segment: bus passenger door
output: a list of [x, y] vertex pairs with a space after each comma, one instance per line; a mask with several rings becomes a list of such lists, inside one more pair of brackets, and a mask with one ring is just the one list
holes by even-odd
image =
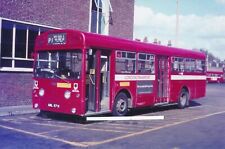
[[169, 102], [169, 68], [168, 57], [164, 56], [158, 56], [157, 58], [158, 66], [157, 71], [158, 71], [157, 75], [158, 74], [157, 78], [158, 80], [158, 89], [157, 94], [158, 92], [158, 97], [156, 99], [156, 104], [165, 103]]
[[109, 75], [109, 54], [100, 50], [94, 50], [90, 49], [93, 50], [87, 54], [87, 85], [86, 89], [87, 97], [87, 110], [90, 111], [97, 112], [109, 110], [109, 88], [110, 90], [109, 83], [110, 82]]
[[96, 98], [96, 94], [95, 90], [96, 86], [96, 69], [95, 69], [97, 64], [96, 51], [95, 51], [91, 49], [90, 49], [87, 55], [87, 67], [86, 82], [86, 86], [87, 102], [87, 110], [90, 111], [96, 111], [96, 102], [95, 104]]
[[109, 58], [109, 54], [105, 53], [102, 52], [101, 58], [100, 77], [101, 78], [100, 81], [100, 110], [103, 111], [109, 110], [109, 100], [110, 84], [110, 73], [109, 69], [110, 71]]

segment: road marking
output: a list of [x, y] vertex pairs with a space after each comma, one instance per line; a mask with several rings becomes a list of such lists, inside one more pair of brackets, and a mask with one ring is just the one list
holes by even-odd
[[[68, 141], [63, 139], [47, 136], [40, 134], [35, 133], [23, 130], [15, 128], [2, 125], [0, 125], [1, 128], [7, 129], [22, 133], [38, 137], [48, 139], [48, 140], [52, 140], [63, 143], [68, 144], [72, 146], [79, 147], [86, 147], [99, 145], [116, 141], [128, 138], [133, 137], [144, 134], [154, 131], [155, 131], [166, 128], [178, 125], [190, 122], [197, 120], [203, 119], [208, 117], [225, 113], [225, 111], [219, 111], [221, 112], [217, 112], [201, 116], [199, 116], [195, 118], [172, 123], [173, 124], [167, 124], [163, 126], [160, 126], [155, 128], [151, 128], [141, 131], [134, 133], [132, 133], [128, 134], [113, 138], [104, 140], [103, 141], [89, 142], [76, 142]], [[65, 126], [61, 126], [55, 125], [56, 128], [57, 127], [64, 127], [65, 129]], [[89, 128], [86, 128], [82, 127], [85, 129], [90, 130]], [[53, 126], [55, 126], [54, 125], [50, 125]], [[47, 125], [49, 124], [44, 124]]]
[[203, 105], [205, 106], [201, 105], [198, 105], [194, 106], [190, 106], [186, 108], [188, 109], [192, 109], [201, 108], [205, 108], [209, 106], [210, 105]]
[[[135, 124], [118, 124], [102, 123], [98, 123], [97, 127], [99, 128], [101, 128], [105, 130], [111, 129], [113, 128], [115, 130], [123, 132], [132, 133], [139, 131], [142, 131], [147, 128], [144, 126], [139, 126], [139, 123]], [[92, 128], [97, 126], [90, 125], [92, 126], [86, 126], [86, 128]]]
[[2, 120], [2, 121], [6, 121], [6, 122], [10, 121], [14, 121], [14, 119], [11, 119], [5, 118], [3, 119]]
[[21, 117], [17, 118], [17, 119], [25, 121], [30, 121], [30, 119], [22, 117]]
[[72, 146], [81, 147], [88, 147], [88, 146], [87, 144], [83, 144], [79, 142], [73, 142], [58, 138], [56, 138], [52, 137], [39, 134], [27, 131], [21, 129], [17, 129], [15, 128], [2, 125], [0, 125], [0, 127], [6, 129], [22, 133], [38, 137], [50, 140], [52, 140], [63, 143], [68, 144]]
[[[135, 128], [142, 129], [144, 128], [144, 126], [136, 125], [137, 124], [139, 123], [123, 123], [125, 124], [119, 123], [107, 123], [108, 128], [109, 127], [113, 127], [111, 126], [116, 127], [120, 127], [122, 129], [131, 129], [128, 127], [133, 127], [135, 125]], [[98, 123], [98, 125], [104, 125], [104, 127], [106, 123]]]
[[[132, 126], [132, 128], [125, 126], [123, 126], [113, 125], [113, 129], [115, 129], [119, 130], [117, 129], [122, 130], [130, 130], [130, 129], [134, 130], [134, 129]], [[112, 127], [112, 125], [107, 125], [109, 124], [105, 125], [100, 125], [102, 124], [98, 125], [98, 127], [100, 127], [104, 129], [111, 129]], [[90, 128], [88, 125], [87, 128]], [[133, 126], [135, 125], [131, 125]], [[92, 125], [92, 127], [93, 127], [93, 126]], [[136, 129], [136, 126], [135, 127]], [[143, 127], [142, 128], [143, 130]]]
[[108, 132], [123, 133], [128, 133], [129, 134], [134, 132], [126, 131], [118, 130], [112, 129], [114, 130], [107, 129], [95, 128], [83, 127], [85, 126], [81, 127], [66, 126], [58, 125], [48, 124], [34, 123], [32, 124], [45, 126], [54, 127], [66, 128], [79, 129], [87, 130], [100, 131]]
[[63, 129], [56, 129], [52, 130], [39, 133], [37, 134], [44, 135], [42, 134], [47, 134], [55, 132], [63, 131], [68, 130], [73, 128], [63, 128], [65, 129], [61, 128]]
[[14, 120], [16, 121], [12, 121], [9, 123], [18, 124], [22, 124], [22, 122], [20, 121]]
[[146, 130], [134, 133], [125, 135], [119, 137], [111, 138], [113, 139], [108, 139], [103, 141], [95, 142], [81, 142], [87, 144], [90, 146], [100, 145], [103, 144], [112, 142], [127, 138], [136, 136], [140, 135], [154, 131], [170, 127], [186, 123], [201, 119], [202, 119], [212, 116], [221, 114], [225, 113], [225, 111], [219, 111], [221, 112], [217, 112], [215, 113], [209, 114], [202, 116], [197, 117], [192, 119], [180, 121], [181, 122], [177, 122], [170, 124], [169, 124], [162, 126], [154, 128], [146, 129]]
[[86, 120], [89, 121], [133, 121], [148, 120], [164, 120], [164, 116], [117, 116], [113, 117], [109, 116], [110, 117], [86, 117]]

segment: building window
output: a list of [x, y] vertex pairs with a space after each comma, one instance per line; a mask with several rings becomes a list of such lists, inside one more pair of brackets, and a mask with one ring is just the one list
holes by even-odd
[[44, 28], [40, 29], [38, 28], [40, 27], [34, 26], [29, 26], [29, 31], [28, 46], [28, 58], [31, 58], [31, 55], [33, 51], [34, 47], [35, 39], [38, 35], [39, 33], [39, 29], [40, 31], [42, 33], [45, 31]]
[[11, 60], [7, 59], [6, 57], [10, 58], [11, 56], [12, 58], [12, 50], [13, 34], [13, 23], [11, 22], [5, 21], [7, 22], [2, 22], [1, 39], [1, 57], [5, 57], [5, 59], [1, 59], [1, 67], [3, 66], [8, 67], [12, 67], [12, 63]]
[[33, 63], [32, 54], [34, 46], [35, 38], [41, 33], [48, 30], [53, 29], [50, 27], [46, 27], [22, 22], [14, 21], [6, 19], [1, 19], [0, 17], [1, 24], [0, 37], [1, 41], [0, 58], [0, 70], [5, 71], [32, 71]]
[[102, 20], [102, 0], [92, 0], [92, 5], [91, 20], [91, 32], [96, 33], [97, 33], [101, 34]]
[[90, 31], [94, 33], [103, 34], [108, 35], [109, 31], [109, 25], [112, 21], [112, 19], [111, 15], [112, 9], [111, 5], [110, 0], [91, 0], [91, 16]]

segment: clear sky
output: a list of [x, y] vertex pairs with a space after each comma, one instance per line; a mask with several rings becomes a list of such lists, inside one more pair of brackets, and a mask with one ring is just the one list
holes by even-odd
[[[178, 47], [193, 49], [195, 48], [208, 50], [209, 51], [222, 60], [225, 60], [225, 0], [179, 0], [179, 36], [178, 43]], [[170, 39], [174, 45], [175, 44], [176, 16], [176, 0], [135, 0], [135, 10], [134, 33], [134, 38], [142, 39], [147, 36], [150, 43], [156, 38], [162, 42], [165, 46]]]

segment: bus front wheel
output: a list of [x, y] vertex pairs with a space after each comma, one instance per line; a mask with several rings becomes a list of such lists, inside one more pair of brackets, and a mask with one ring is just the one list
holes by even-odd
[[178, 107], [181, 109], [186, 108], [184, 107], [188, 106], [189, 100], [189, 94], [187, 90], [183, 89], [182, 90], [179, 97], [178, 102]]
[[116, 98], [115, 103], [114, 101], [113, 114], [115, 116], [123, 116], [127, 114], [128, 110], [128, 98], [126, 94], [124, 93], [119, 93]]
[[40, 109], [40, 113], [37, 115], [43, 118], [48, 118], [49, 116], [49, 112], [41, 110]]

